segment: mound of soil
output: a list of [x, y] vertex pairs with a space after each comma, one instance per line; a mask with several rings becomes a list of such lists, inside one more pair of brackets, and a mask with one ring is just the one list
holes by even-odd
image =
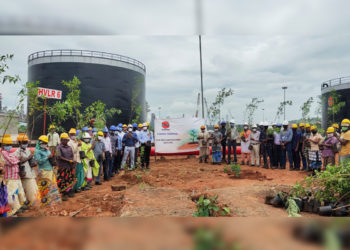
[[242, 170], [239, 177], [236, 177], [234, 174], [234, 173], [229, 172], [228, 174], [230, 178], [236, 178], [243, 179], [256, 180], [260, 181], [269, 180], [273, 180], [272, 178], [268, 178], [267, 176], [263, 174], [259, 171], [255, 170], [251, 170], [247, 169], [248, 170]]

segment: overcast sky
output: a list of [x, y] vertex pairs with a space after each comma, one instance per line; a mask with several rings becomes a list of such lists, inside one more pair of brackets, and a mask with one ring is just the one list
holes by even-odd
[[[313, 0], [305, 1], [224, 1], [203, 1], [203, 33], [202, 44], [203, 50], [204, 94], [210, 104], [214, 99], [218, 89], [224, 87], [234, 89], [235, 94], [227, 100], [223, 108], [223, 118], [230, 112], [238, 122], [243, 122], [244, 107], [254, 96], [265, 100], [256, 114], [255, 122], [260, 122], [263, 117], [261, 109], [265, 108], [265, 120], [274, 120], [278, 105], [283, 99], [282, 85], [288, 86], [287, 99], [293, 101], [293, 106], [287, 108], [287, 119], [295, 119], [301, 116], [300, 106], [307, 98], [319, 96], [321, 83], [332, 78], [350, 75], [349, 61], [350, 57], [350, 16], [348, 12], [350, 8], [350, 1]], [[150, 103], [152, 111], [157, 113], [160, 106], [162, 116], [178, 117], [182, 115], [191, 116], [195, 113], [197, 95], [200, 89], [199, 60], [195, 1], [123, 1], [99, 1], [95, 4], [85, 4], [89, 1], [64, 1], [56, 5], [45, 1], [9, 1], [0, 11], [0, 31], [4, 34], [11, 33], [4, 28], [11, 29], [13, 33], [23, 34], [22, 26], [33, 32], [46, 34], [59, 22], [60, 33], [108, 34], [108, 36], [91, 35], [87, 36], [76, 35], [62, 36], [0, 36], [0, 54], [12, 53], [16, 56], [10, 64], [12, 74], [19, 74], [24, 83], [27, 79], [27, 55], [40, 50], [66, 48], [104, 51], [129, 56], [142, 62], [147, 66], [146, 85], [146, 99]], [[17, 93], [20, 87], [7, 84], [0, 87], [4, 100], [4, 105], [15, 107]]]

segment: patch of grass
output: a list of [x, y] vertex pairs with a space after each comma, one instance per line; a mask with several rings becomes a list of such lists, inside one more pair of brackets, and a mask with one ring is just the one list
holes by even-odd
[[221, 216], [225, 216], [230, 214], [230, 210], [226, 207], [220, 208], [218, 205], [217, 199], [217, 195], [206, 198], [204, 195], [201, 195], [196, 204], [197, 206], [197, 212], [194, 212], [193, 215], [195, 217], [210, 217]]
[[235, 177], [239, 178], [240, 177], [241, 169], [240, 165], [236, 163], [232, 163], [234, 164], [231, 164], [230, 168], [231, 172], [233, 172], [235, 176]]
[[139, 188], [143, 190], [144, 189], [148, 188], [149, 186], [147, 183], [143, 182], [142, 182], [138, 184]]

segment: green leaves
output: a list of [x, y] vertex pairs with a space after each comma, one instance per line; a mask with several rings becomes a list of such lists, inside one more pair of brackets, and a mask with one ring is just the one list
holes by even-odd
[[215, 100], [207, 110], [207, 118], [211, 124], [220, 119], [220, 108], [224, 103], [225, 99], [234, 94], [234, 92], [231, 88], [227, 89], [225, 88], [221, 88], [223, 89], [219, 90]]
[[263, 99], [259, 99], [255, 97], [254, 97], [249, 104], [246, 105], [245, 113], [244, 114], [245, 119], [247, 114], [247, 120], [249, 125], [252, 125], [253, 123], [253, 119], [255, 111], [257, 110], [260, 103], [264, 102], [264, 100]]
[[3, 84], [7, 82], [11, 83], [15, 83], [19, 81], [20, 79], [18, 75], [13, 76], [9, 75], [2, 75], [9, 69], [8, 62], [8, 61], [13, 59], [14, 55], [12, 54], [8, 54], [4, 55], [1, 55], [0, 58], [0, 82]]
[[296, 205], [296, 201], [292, 198], [290, 196], [287, 200], [287, 209], [288, 217], [301, 217], [300, 213], [299, 215], [300, 210], [297, 204]]
[[220, 215], [224, 216], [229, 215], [230, 211], [227, 207], [221, 208], [218, 205], [217, 199], [217, 195], [206, 198], [204, 195], [201, 195], [196, 203], [198, 211], [193, 213], [194, 218], [195, 217], [208, 217]]
[[302, 119], [304, 122], [308, 122], [310, 121], [310, 117], [309, 117], [311, 106], [314, 100], [313, 97], [309, 97], [307, 101], [303, 103], [300, 109], [301, 109], [302, 113]]

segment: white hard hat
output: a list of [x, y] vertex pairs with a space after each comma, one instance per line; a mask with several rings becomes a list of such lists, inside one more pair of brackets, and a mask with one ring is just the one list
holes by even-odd
[[91, 137], [89, 133], [84, 133], [82, 138], [85, 139], [91, 139]]
[[235, 120], [233, 119], [231, 119], [230, 122], [231, 123], [235, 124]]
[[252, 127], [253, 128], [257, 128], [257, 125], [253, 124]]
[[284, 126], [289, 125], [288, 121], [286, 120], [284, 121], [283, 121], [282, 125]]
[[264, 122], [262, 120], [259, 124], [259, 126], [264, 126]]
[[148, 123], [143, 123], [142, 127], [143, 126], [144, 127], [148, 127], [147, 124]]
[[265, 126], [269, 126], [268, 122], [266, 121], [262, 124]]
[[273, 121], [272, 126], [276, 126], [276, 122], [274, 122]]
[[248, 126], [248, 123], [246, 122], [244, 122], [244, 126]]
[[130, 124], [129, 123], [128, 128], [133, 128], [132, 124]]

